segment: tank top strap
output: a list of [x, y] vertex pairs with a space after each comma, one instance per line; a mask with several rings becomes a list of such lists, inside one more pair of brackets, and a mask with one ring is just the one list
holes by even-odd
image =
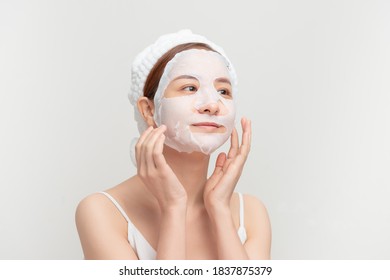
[[104, 195], [111, 200], [111, 201], [116, 207], [119, 211], [129, 224], [131, 224], [131, 222], [129, 218], [123, 209], [117, 201], [109, 194], [105, 192], [98, 192]]
[[107, 197], [116, 207], [128, 223], [128, 240], [131, 246], [134, 250], [137, 255], [140, 259], [156, 259], [156, 253], [154, 249], [132, 222], [118, 202], [109, 194], [105, 192], [99, 192]]
[[242, 193], [238, 192], [239, 200], [239, 224], [238, 235], [242, 244], [244, 244], [245, 243], [247, 239], [247, 235], [245, 227], [244, 218], [244, 202]]
[[240, 227], [245, 227], [244, 220], [244, 202], [242, 193], [238, 192], [239, 198], [239, 203], [240, 201], [239, 206], [240, 207], [239, 214], [239, 221]]

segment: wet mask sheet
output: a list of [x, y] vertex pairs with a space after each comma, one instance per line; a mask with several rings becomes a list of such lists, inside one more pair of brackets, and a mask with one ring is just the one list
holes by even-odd
[[236, 108], [233, 96], [235, 81], [232, 80], [226, 60], [218, 53], [206, 50], [192, 49], [179, 53], [167, 64], [159, 84], [155, 97], [155, 112], [154, 117], [158, 127], [164, 123], [167, 127], [165, 144], [180, 152], [201, 152], [205, 154], [210, 154], [226, 142], [229, 138], [234, 127]]

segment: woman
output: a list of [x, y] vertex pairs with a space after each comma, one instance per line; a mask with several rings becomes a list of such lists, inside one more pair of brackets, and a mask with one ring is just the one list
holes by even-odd
[[[244, 196], [234, 191], [250, 149], [251, 135], [251, 122], [245, 118], [241, 119], [242, 139], [241, 145], [234, 127], [235, 111], [236, 76], [233, 67], [222, 49], [205, 38], [188, 30], [162, 36], [136, 57], [132, 68], [132, 87], [129, 97], [135, 108], [135, 115], [141, 135], [136, 144], [133, 152], [138, 174], [105, 192], [93, 194], [81, 201], [76, 212], [76, 222], [84, 254], [86, 259], [270, 259], [271, 229], [266, 209], [258, 199], [249, 195]], [[222, 153], [217, 157], [214, 172], [207, 178], [210, 154], [229, 139], [231, 144], [228, 154]]]

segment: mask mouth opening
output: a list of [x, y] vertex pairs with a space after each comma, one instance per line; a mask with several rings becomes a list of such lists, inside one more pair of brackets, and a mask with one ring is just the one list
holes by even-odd
[[191, 125], [193, 126], [208, 127], [213, 127], [217, 128], [224, 127], [221, 125], [216, 123], [210, 122], [203, 122], [201, 123], [196, 123]]
[[189, 127], [192, 133], [222, 133], [226, 132], [226, 128], [223, 125], [212, 122], [202, 122], [204, 123], [199, 123], [191, 124]]

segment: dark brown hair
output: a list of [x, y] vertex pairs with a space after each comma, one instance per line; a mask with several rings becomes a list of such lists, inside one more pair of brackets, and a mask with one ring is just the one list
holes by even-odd
[[144, 85], [143, 92], [144, 96], [148, 98], [149, 100], [153, 100], [158, 87], [159, 82], [161, 78], [165, 68], [168, 62], [178, 53], [186, 50], [193, 49], [204, 49], [214, 51], [211, 47], [206, 44], [202, 43], [185, 43], [187, 44], [182, 44], [175, 47], [171, 49], [162, 56], [156, 63], [151, 70], [146, 80]]

